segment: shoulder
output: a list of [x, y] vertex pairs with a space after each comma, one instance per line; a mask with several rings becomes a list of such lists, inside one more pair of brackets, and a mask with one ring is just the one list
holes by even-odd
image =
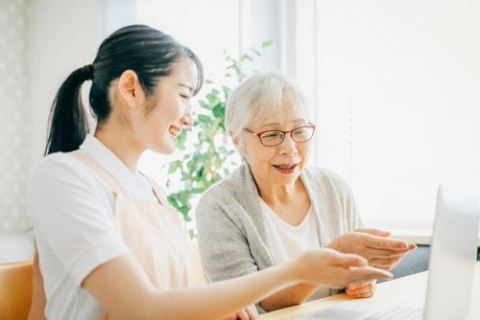
[[45, 195], [50, 193], [58, 195], [67, 194], [73, 189], [80, 189], [89, 190], [93, 195], [102, 189], [102, 183], [89, 168], [78, 160], [66, 153], [55, 153], [45, 157], [36, 164], [29, 177], [28, 184], [28, 190], [29, 194], [34, 193], [38, 193]]
[[211, 219], [218, 219], [224, 217], [232, 220], [236, 220], [245, 218], [245, 210], [244, 206], [246, 201], [250, 201], [252, 190], [252, 180], [248, 165], [242, 164], [237, 168], [228, 176], [217, 182], [205, 191], [199, 201], [196, 211], [197, 221], [202, 222]]
[[236, 194], [245, 188], [246, 188], [249, 173], [247, 165], [243, 164], [237, 168], [228, 176], [218, 181], [206, 190], [202, 196], [200, 200], [201, 203], [206, 203], [213, 202], [218, 203], [223, 202], [227, 202], [236, 197]]
[[92, 229], [100, 230], [103, 225], [107, 229], [111, 227], [113, 212], [113, 195], [105, 184], [83, 163], [67, 154], [59, 153], [47, 156], [38, 163], [29, 177], [27, 192], [27, 210], [36, 232], [44, 233], [49, 232], [53, 235], [59, 235], [51, 230], [53, 225], [48, 221], [56, 221], [56, 226], [61, 225], [73, 235], [73, 229], [80, 230], [93, 234]]
[[76, 160], [67, 154], [59, 152], [60, 153], [54, 153], [47, 156], [40, 160], [35, 166], [30, 176], [30, 183], [46, 183], [67, 178], [69, 176], [74, 176], [79, 173], [79, 169], [75, 162]]

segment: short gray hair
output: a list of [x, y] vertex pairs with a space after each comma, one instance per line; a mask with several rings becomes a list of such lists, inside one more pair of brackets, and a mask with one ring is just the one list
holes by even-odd
[[260, 123], [267, 119], [274, 118], [282, 112], [282, 102], [285, 98], [297, 113], [307, 117], [308, 113], [303, 96], [292, 80], [286, 76], [275, 72], [270, 72], [256, 74], [249, 77], [233, 90], [227, 102], [225, 114], [225, 124], [227, 132], [231, 134], [239, 135], [245, 127], [254, 123]]

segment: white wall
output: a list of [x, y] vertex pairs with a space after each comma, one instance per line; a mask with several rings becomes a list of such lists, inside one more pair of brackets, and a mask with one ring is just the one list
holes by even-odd
[[[239, 55], [248, 51], [253, 47], [260, 48], [262, 43], [267, 40], [273, 40], [272, 46], [265, 50], [263, 56], [247, 67], [255, 71], [264, 70], [280, 70], [282, 62], [281, 19], [281, 8], [283, 1], [271, 0], [203, 0], [201, 6], [194, 7], [195, 1], [189, 0], [178, 0], [173, 4], [168, 0], [138, 0], [137, 22], [147, 24], [171, 35], [177, 40], [192, 49], [199, 57], [203, 64], [206, 78], [219, 83], [224, 83], [230, 86], [236, 86], [236, 82], [231, 78], [227, 80], [224, 76], [227, 65], [224, 55], [224, 51], [237, 60]], [[166, 191], [174, 192], [184, 186], [179, 177], [168, 175], [166, 165], [173, 160], [183, 158], [183, 153], [177, 153], [171, 156], [159, 155], [152, 152], [146, 152], [140, 161], [139, 166], [141, 170], [147, 173], [163, 186], [171, 177], [171, 186]], [[196, 99], [201, 97], [208, 92], [210, 86], [206, 84]], [[190, 136], [186, 148], [193, 147], [195, 137]], [[196, 112], [201, 113], [201, 109], [193, 100], [193, 107]]]
[[42, 157], [45, 145], [48, 116], [53, 99], [57, 90], [65, 78], [74, 70], [93, 61], [99, 42], [104, 35], [103, 1], [93, 0], [75, 1], [53, 0], [33, 0], [28, 3], [27, 22], [28, 26], [27, 45], [27, 56], [31, 85], [30, 92], [28, 96], [29, 114], [28, 124], [29, 128], [29, 168], [31, 169], [35, 162]]
[[24, 97], [28, 92], [26, 77], [25, 38], [25, 3], [21, 1], [9, 0], [0, 2], [0, 30], [2, 30], [0, 41], [0, 146], [1, 153], [0, 160], [0, 233], [12, 232], [26, 227], [25, 212], [25, 199], [24, 194], [26, 178], [25, 168], [26, 160], [25, 144], [27, 139], [27, 129], [25, 125], [26, 105]]
[[32, 0], [28, 1], [10, 0], [1, 0], [0, 5], [0, 30], [8, 30], [2, 36], [0, 44], [0, 69], [3, 74], [10, 75], [0, 80], [0, 118], [5, 125], [0, 126], [0, 140], [3, 153], [0, 159], [3, 178], [0, 182], [1, 199], [0, 204], [0, 261], [19, 260], [32, 257], [32, 238], [23, 231], [29, 226], [25, 205], [25, 187], [26, 177], [36, 163], [43, 155], [45, 145], [48, 115], [53, 98], [62, 81], [75, 69], [93, 61], [98, 46], [101, 40], [112, 31], [123, 25], [134, 22], [136, 1], [122, 0], [90, 0], [76, 1], [54, 0]]
[[436, 183], [457, 176], [480, 180], [480, 37], [480, 2], [467, 0], [451, 1], [426, 1], [408, 0], [398, 1], [372, 0], [366, 1], [341, 0], [337, 1], [318, 1], [316, 7], [316, 28], [312, 31], [316, 34], [317, 120], [318, 164], [336, 170], [352, 183], [364, 220], [411, 221], [431, 221], [434, 213]]

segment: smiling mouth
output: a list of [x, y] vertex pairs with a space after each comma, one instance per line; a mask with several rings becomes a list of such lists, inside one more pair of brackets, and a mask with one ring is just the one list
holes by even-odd
[[290, 164], [286, 164], [284, 165], [273, 165], [274, 168], [278, 171], [283, 174], [292, 174], [295, 169], [295, 167], [299, 164], [288, 165]]
[[171, 135], [175, 138], [179, 137], [178, 136], [181, 132], [182, 131], [177, 128], [172, 126], [169, 129], [170, 136]]

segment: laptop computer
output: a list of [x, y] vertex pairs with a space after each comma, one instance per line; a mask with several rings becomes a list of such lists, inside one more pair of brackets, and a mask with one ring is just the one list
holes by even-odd
[[303, 320], [383, 320], [455, 320], [464, 319], [469, 314], [473, 280], [477, 255], [477, 242], [479, 234], [480, 212], [480, 194], [476, 194], [476, 189], [471, 189], [454, 185], [440, 185], [437, 194], [437, 201], [430, 256], [428, 280], [425, 306], [421, 305], [395, 305], [363, 302], [359, 301], [337, 303], [300, 319]]

